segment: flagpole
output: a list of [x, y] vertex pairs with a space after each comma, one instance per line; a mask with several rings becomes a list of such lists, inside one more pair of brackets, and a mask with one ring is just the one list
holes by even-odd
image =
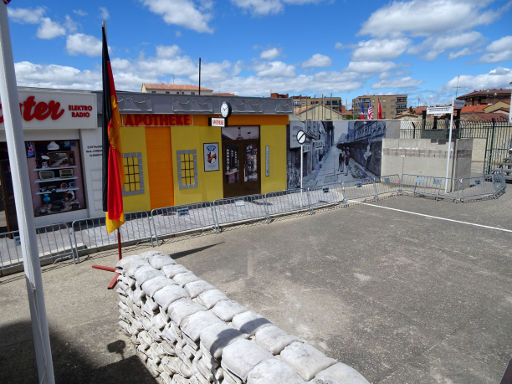
[[33, 215], [33, 209], [22, 128], [21, 117], [19, 110], [19, 102], [9, 29], [6, 4], [1, 0], [0, 5], [0, 71], [4, 75], [0, 81], [0, 94], [4, 119], [4, 124], [15, 199], [15, 203], [21, 243], [26, 284], [31, 317], [33, 338], [39, 383], [55, 383], [52, 358], [42, 280]]

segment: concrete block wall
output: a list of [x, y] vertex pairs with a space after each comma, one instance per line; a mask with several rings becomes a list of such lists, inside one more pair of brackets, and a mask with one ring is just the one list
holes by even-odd
[[128, 256], [119, 261], [117, 265], [119, 276], [117, 290], [119, 296], [120, 326], [136, 347], [137, 354], [149, 371], [159, 382], [179, 384], [185, 383], [204, 384], [217, 383], [230, 384], [297, 383], [332, 384], [368, 384], [367, 380], [354, 369], [327, 356], [309, 344], [285, 332], [260, 315], [231, 300], [210, 284], [200, 279], [169, 256], [156, 251], [149, 251], [141, 254]]

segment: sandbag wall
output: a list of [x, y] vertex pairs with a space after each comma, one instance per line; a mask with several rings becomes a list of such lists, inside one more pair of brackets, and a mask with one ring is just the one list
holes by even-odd
[[217, 383], [230, 384], [259, 384], [266, 383], [365, 384], [369, 383], [357, 371], [328, 357], [312, 346], [280, 329], [258, 314], [231, 300], [216, 288], [196, 276], [169, 256], [155, 251], [150, 251], [137, 255], [127, 256], [117, 263], [119, 275], [117, 290], [119, 295], [120, 325], [136, 347], [137, 354], [154, 377], [164, 383], [182, 384], [186, 383], [203, 384]]

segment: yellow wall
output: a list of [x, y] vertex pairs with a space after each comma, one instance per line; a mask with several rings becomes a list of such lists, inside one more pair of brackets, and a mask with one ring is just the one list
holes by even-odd
[[[123, 153], [140, 152], [142, 156], [144, 187], [144, 194], [125, 196], [123, 198], [125, 212], [148, 210], [164, 206], [178, 205], [204, 201], [212, 201], [223, 198], [222, 151], [221, 127], [208, 127], [208, 117], [194, 115], [192, 126], [155, 127], [138, 126], [122, 127], [121, 135]], [[288, 116], [239, 115], [230, 117], [228, 125], [260, 125], [260, 161], [261, 193], [284, 190], [286, 186], [286, 126], [288, 122]], [[196, 150], [197, 164], [198, 188], [179, 189], [177, 151], [182, 150]], [[219, 143], [219, 171], [204, 172], [203, 143]], [[265, 148], [269, 145], [270, 175], [265, 177]]]
[[147, 184], [149, 187], [151, 209], [166, 207], [172, 206], [174, 201], [173, 180], [173, 175], [171, 158], [172, 148], [171, 144], [170, 127], [145, 127], [146, 140], [146, 144], [148, 151], [147, 162], [148, 171]]
[[144, 194], [140, 194], [127, 196], [123, 196], [124, 212], [130, 212], [150, 210], [150, 202], [149, 187], [147, 182], [148, 178], [147, 152], [146, 145], [145, 127], [121, 127], [121, 144], [123, 153], [134, 153], [138, 152], [141, 153], [143, 170], [144, 186], [145, 189]]
[[[196, 125], [194, 126], [177, 126], [171, 128], [172, 152], [172, 157], [174, 180], [174, 204], [177, 205], [205, 201], [212, 201], [223, 197], [222, 162], [222, 151], [221, 128], [217, 127], [201, 126]], [[196, 150], [197, 162], [198, 188], [179, 189], [177, 152], [182, 150]], [[204, 168], [203, 143], [219, 143], [219, 171], [204, 172]], [[194, 116], [194, 125], [201, 121]]]
[[[286, 131], [286, 125], [262, 125], [260, 128], [260, 140], [261, 162], [261, 194], [277, 191], [285, 190], [286, 188], [287, 175], [286, 160], [286, 142], [287, 138]], [[269, 168], [270, 172], [268, 178], [266, 175], [266, 161], [265, 159], [266, 153], [265, 149], [268, 144], [269, 148]]]

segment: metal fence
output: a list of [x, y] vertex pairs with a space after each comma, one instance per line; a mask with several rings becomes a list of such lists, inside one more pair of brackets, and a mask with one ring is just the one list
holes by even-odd
[[268, 217], [297, 212], [312, 211], [308, 190], [299, 188], [299, 189], [288, 190], [276, 192], [272, 192], [265, 194], [267, 211]]
[[401, 187], [401, 180], [398, 174], [392, 175], [386, 175], [375, 179], [376, 186], [377, 192], [377, 196], [400, 194], [402, 192]]
[[309, 196], [309, 200], [310, 204], [313, 209], [322, 207], [326, 206], [335, 205], [344, 202], [343, 187], [341, 183], [331, 183], [325, 185], [313, 188], [308, 189]]
[[[98, 217], [72, 221], [71, 227], [74, 243], [76, 259], [79, 260], [80, 255], [101, 249], [108, 248], [117, 245], [117, 232], [107, 233], [105, 223], [105, 217]], [[142, 211], [125, 214], [125, 223], [120, 228], [120, 233], [122, 244], [131, 244], [149, 241], [153, 247], [154, 238], [148, 212]]]
[[203, 231], [216, 228], [215, 214], [213, 210], [212, 203], [208, 202], [200, 202], [196, 203], [155, 209], [151, 211], [150, 216], [154, 235], [157, 242], [159, 237], [194, 231]]
[[[36, 228], [36, 237], [38, 248], [38, 252], [41, 262], [54, 262], [65, 259], [74, 259], [75, 255], [74, 248], [72, 241], [69, 227], [65, 224], [55, 224]], [[10, 269], [17, 268], [23, 264], [23, 258], [19, 231], [0, 233], [0, 271], [6, 271]]]
[[375, 180], [368, 178], [359, 181], [347, 182], [342, 182], [343, 189], [344, 201], [347, 202], [357, 200], [366, 200], [377, 199], [378, 197]]
[[[473, 199], [496, 198], [505, 191], [506, 182], [502, 173], [498, 172], [478, 177], [448, 179], [441, 177], [405, 174], [401, 177], [397, 175], [388, 175], [359, 181], [327, 184], [316, 188], [288, 190], [234, 198], [219, 199], [212, 202], [203, 202], [155, 209], [150, 212], [126, 213], [125, 223], [120, 230], [122, 243], [126, 245], [147, 241], [153, 246], [164, 237], [191, 232], [200, 232], [208, 230], [220, 231], [224, 226], [244, 222], [262, 220], [270, 221], [272, 217], [300, 212], [312, 213], [316, 210], [328, 206], [346, 205], [356, 201], [376, 200], [380, 197], [407, 194], [415, 196], [431, 196], [436, 199], [449, 199], [462, 202]], [[73, 221], [71, 225], [59, 224], [37, 228], [36, 232], [40, 259], [54, 261], [64, 258], [71, 258], [78, 263], [81, 255], [118, 245], [116, 233], [107, 234], [104, 216]], [[0, 273], [23, 264], [19, 235], [17, 231], [0, 234]]]
[[221, 227], [230, 224], [234, 224], [247, 221], [251, 221], [265, 219], [268, 217], [266, 210], [267, 203], [266, 202], [265, 196], [257, 194], [233, 198], [226, 198], [215, 200], [213, 203], [217, 231]]

